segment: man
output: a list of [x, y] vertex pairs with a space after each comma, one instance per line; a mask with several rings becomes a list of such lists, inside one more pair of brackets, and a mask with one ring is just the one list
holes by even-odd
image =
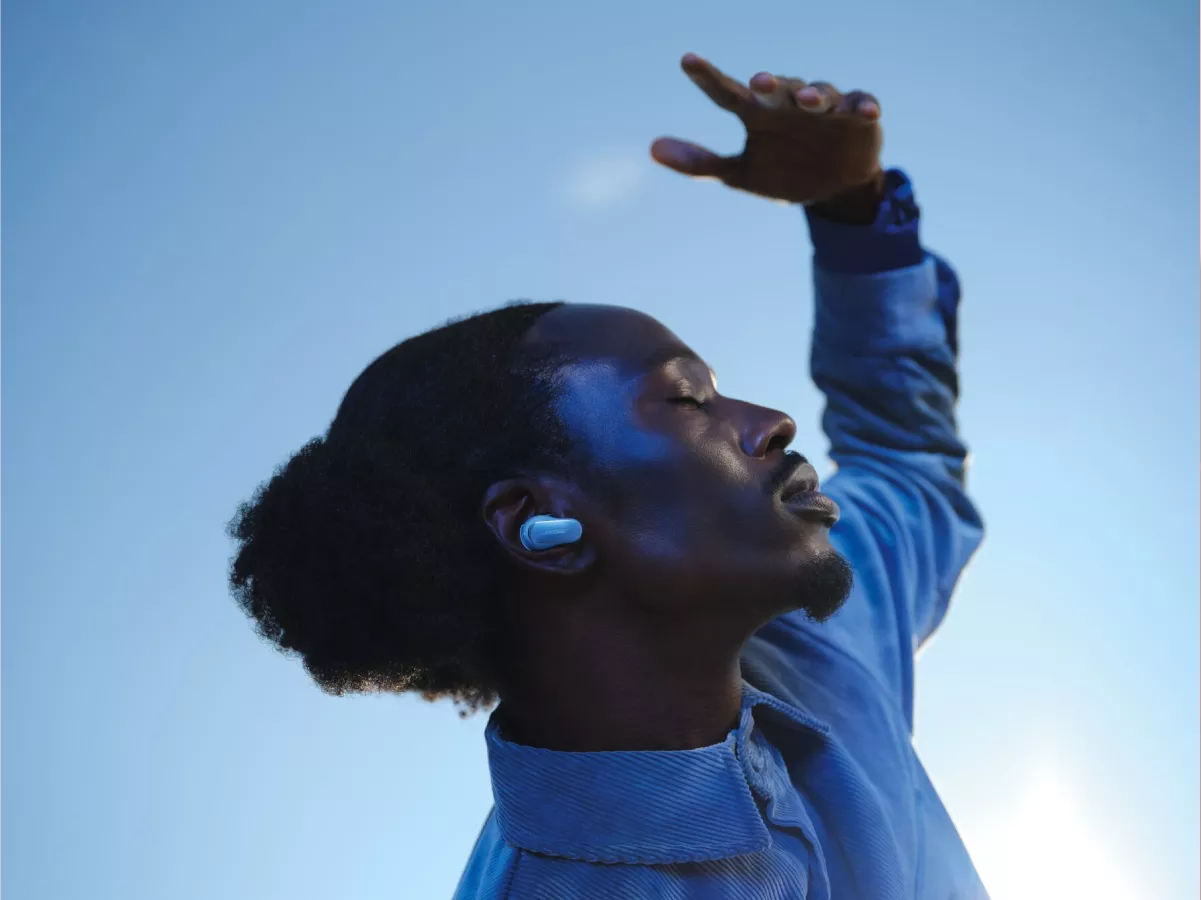
[[[622, 307], [522, 303], [455, 322], [399, 344], [371, 364], [350, 387], [326, 435], [307, 444], [241, 509], [230, 530], [240, 544], [230, 577], [235, 593], [264, 636], [300, 658], [327, 691], [413, 690], [475, 708], [500, 700], [486, 731], [495, 803], [458, 887], [458, 898], [984, 898], [970, 859], [912, 748], [913, 655], [940, 622], [960, 572], [981, 540], [982, 524], [964, 492], [965, 449], [954, 428], [957, 284], [952, 271], [918, 243], [918, 210], [904, 175], [879, 169], [880, 108], [873, 96], [761, 73], [744, 86], [690, 54], [683, 70], [720, 106], [738, 115], [748, 130], [745, 151], [728, 159], [674, 138], [654, 143], [653, 158], [680, 172], [805, 207], [815, 248], [816, 313], [811, 372], [829, 401], [823, 421], [839, 470], [821, 495], [813, 467], [789, 448], [796, 424], [779, 412], [720, 395], [709, 367], [660, 322]], [[568, 536], [541, 544], [522, 528], [539, 515]]]

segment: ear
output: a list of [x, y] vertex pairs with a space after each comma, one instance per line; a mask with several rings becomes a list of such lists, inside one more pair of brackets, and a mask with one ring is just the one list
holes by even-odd
[[[566, 575], [577, 574], [587, 570], [595, 561], [595, 545], [590, 541], [587, 522], [580, 518], [581, 505], [575, 497], [575, 489], [555, 479], [534, 479], [512, 479], [494, 483], [485, 492], [481, 507], [484, 522], [504, 549], [516, 563], [524, 568], [552, 574]], [[536, 515], [549, 515], [580, 520], [584, 527], [583, 535], [577, 542], [539, 551], [527, 550], [520, 540], [520, 528], [527, 519]]]

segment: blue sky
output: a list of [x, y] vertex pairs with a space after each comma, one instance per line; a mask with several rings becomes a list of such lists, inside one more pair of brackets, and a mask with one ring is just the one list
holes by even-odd
[[243, 2], [6, 4], [4, 17], [3, 378], [5, 484], [2, 667], [4, 890], [11, 898], [448, 897], [490, 804], [482, 724], [406, 697], [326, 698], [293, 663], [259, 644], [227, 594], [225, 521], [273, 467], [326, 426], [352, 377], [383, 348], [449, 317], [521, 297], [623, 304], [657, 315], [708, 359], [726, 393], [790, 411], [800, 424], [796, 448], [821, 458], [820, 400], [805, 374], [811, 299], [807, 235], [799, 212], [655, 169], [645, 148], [666, 133], [737, 151], [741, 131], [677, 70], [679, 55], [696, 50], [743, 79], [761, 68], [873, 91], [882, 99], [886, 162], [909, 171], [923, 206], [925, 243], [949, 257], [964, 281], [961, 424], [976, 456], [971, 481], [990, 528], [945, 625], [919, 662], [916, 742], [995, 897], [1185, 898], [1198, 895], [1198, 173], [1197, 6], [1171, 0], [1142, 10], [1132, 1], [992, 4], [855, 2], [746, 10], [729, 3], [320, 4]]

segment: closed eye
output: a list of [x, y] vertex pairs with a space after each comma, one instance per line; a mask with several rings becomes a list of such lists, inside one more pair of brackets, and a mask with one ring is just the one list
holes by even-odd
[[695, 397], [687, 396], [677, 397], [669, 398], [668, 402], [674, 405], [678, 405], [696, 409], [703, 409], [707, 405]]

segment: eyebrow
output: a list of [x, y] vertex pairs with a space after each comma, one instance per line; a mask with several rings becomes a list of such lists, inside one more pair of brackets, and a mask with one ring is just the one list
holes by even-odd
[[679, 346], [669, 346], [657, 350], [649, 354], [641, 360], [641, 371], [650, 372], [676, 362], [693, 362], [704, 366], [712, 379], [716, 383], [717, 379], [716, 375], [695, 352], [688, 348]]

